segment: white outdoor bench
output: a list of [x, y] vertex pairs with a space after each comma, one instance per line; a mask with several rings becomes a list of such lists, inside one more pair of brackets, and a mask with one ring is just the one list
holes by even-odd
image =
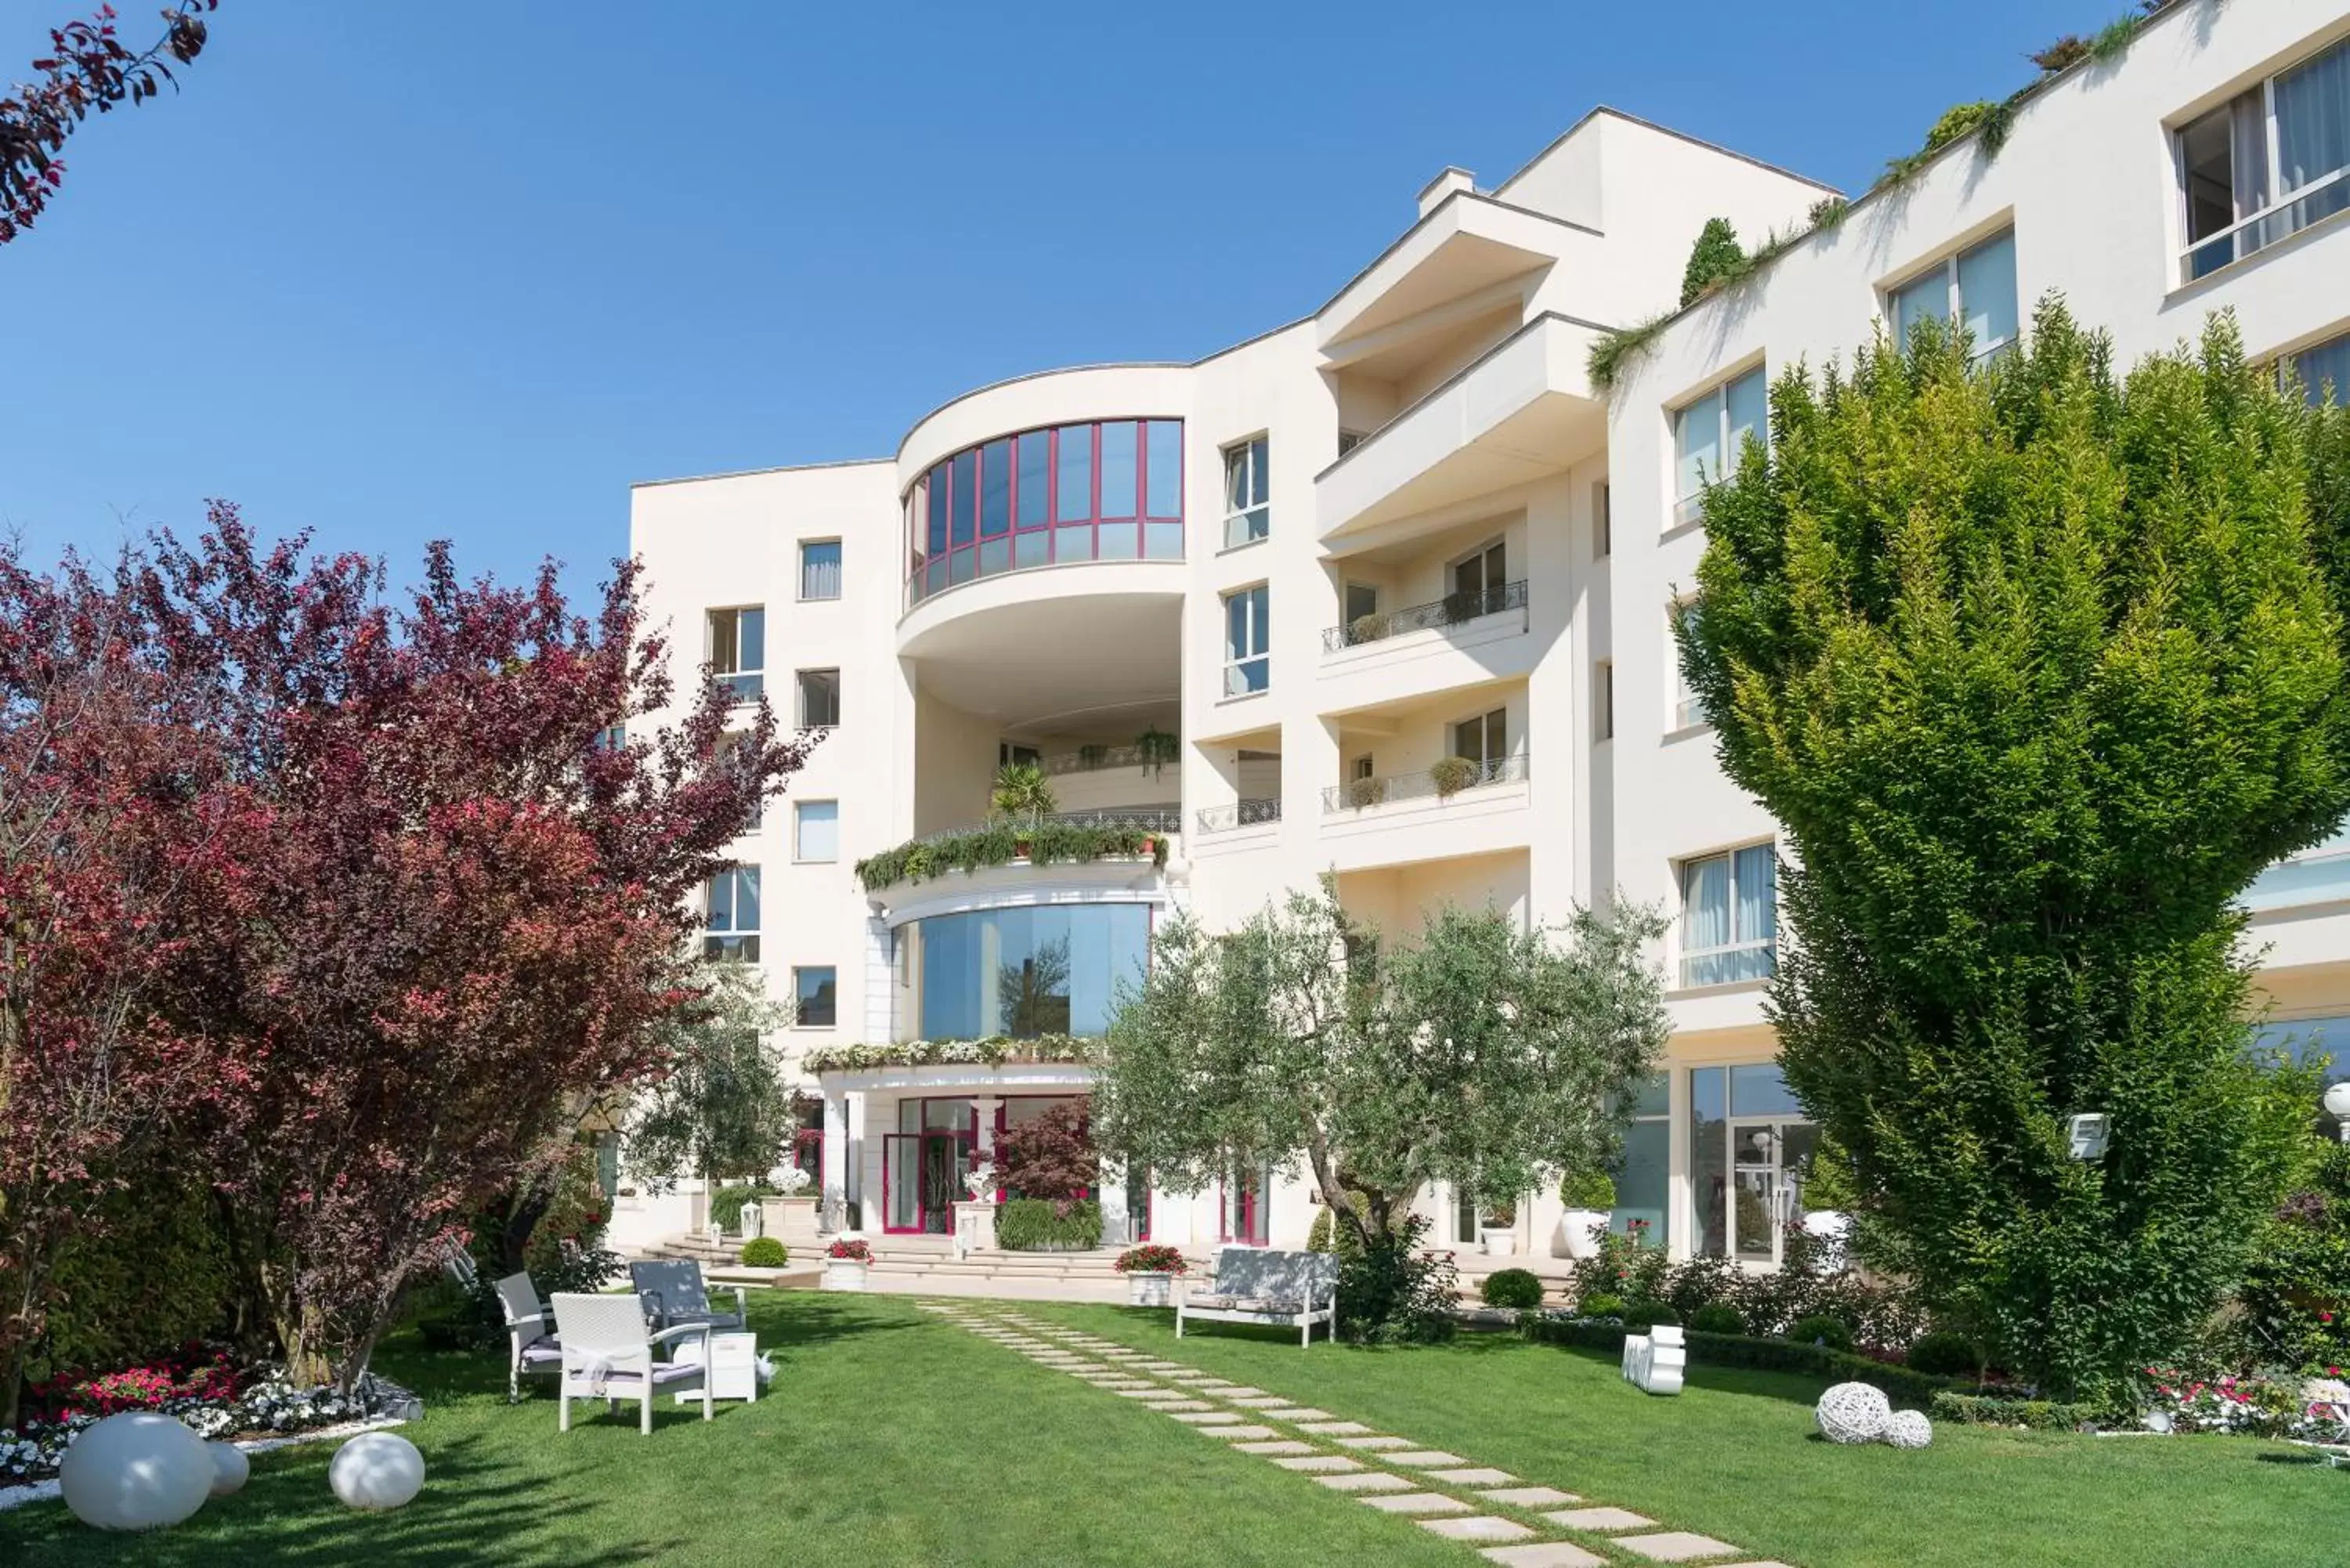
[[1211, 1287], [1195, 1293], [1189, 1280], [1178, 1280], [1176, 1292], [1177, 1337], [1182, 1337], [1187, 1319], [1299, 1326], [1302, 1346], [1310, 1344], [1313, 1326], [1318, 1323], [1329, 1324], [1325, 1338], [1335, 1338], [1337, 1263], [1335, 1255], [1228, 1245], [1218, 1251]]

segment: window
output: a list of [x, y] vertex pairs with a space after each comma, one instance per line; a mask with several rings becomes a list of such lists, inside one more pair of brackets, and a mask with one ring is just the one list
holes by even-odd
[[1231, 548], [1263, 539], [1269, 535], [1268, 477], [1268, 437], [1258, 437], [1223, 450], [1226, 497], [1225, 548]]
[[2298, 351], [2285, 358], [2279, 368], [2286, 390], [2297, 384], [2311, 407], [2327, 403], [2350, 404], [2350, 335], [2345, 335]]
[[1120, 987], [1141, 979], [1149, 941], [1150, 910], [1145, 904], [1108, 904], [1008, 908], [929, 917], [898, 927], [895, 940], [915, 983], [898, 1003], [910, 1013], [893, 1020], [899, 1038], [971, 1039], [999, 1035], [1027, 1038], [1050, 1033], [1099, 1035], [1108, 1027]]
[[1354, 758], [1350, 766], [1350, 775], [1352, 779], [1367, 781], [1374, 777], [1374, 758], [1372, 754], [1366, 753]]
[[841, 597], [841, 541], [803, 541], [800, 545], [800, 579], [799, 597], [803, 601], [837, 600]]
[[943, 459], [914, 483], [905, 497], [908, 599], [910, 604], [950, 587], [1007, 571], [1092, 560], [1180, 559], [1183, 552], [1183, 425], [1180, 420], [1127, 420], [1037, 429], [997, 438]]
[[2350, 207], [2350, 41], [2345, 41], [2256, 86], [2181, 128], [2176, 140], [2189, 246], [2181, 259], [2182, 282], [2199, 278]]
[[1766, 844], [1686, 861], [1681, 867], [1680, 984], [1687, 988], [1764, 979], [1775, 972], [1775, 857], [1773, 846]]
[[840, 693], [839, 672], [837, 669], [804, 670], [797, 672], [801, 728], [828, 728], [837, 726], [840, 713]]
[[1345, 621], [1349, 626], [1365, 616], [1375, 616], [1378, 613], [1379, 589], [1376, 585], [1348, 582], [1345, 586]]
[[1366, 439], [1365, 432], [1343, 429], [1338, 431], [1337, 443], [1337, 457], [1344, 458]]
[[1610, 1171], [1617, 1191], [1617, 1203], [1610, 1214], [1610, 1229], [1621, 1234], [1637, 1234], [1644, 1245], [1661, 1247], [1669, 1245], [1670, 1095], [1669, 1075], [1659, 1073], [1647, 1077], [1634, 1100], [1616, 1165]]
[[1768, 442], [1767, 389], [1762, 367], [1758, 367], [1675, 412], [1676, 498], [1672, 520], [1675, 527], [1700, 517], [1702, 493], [1706, 484], [1722, 483], [1735, 475], [1742, 461], [1747, 436]]
[[1889, 294], [1889, 311], [1898, 345], [1907, 349], [1916, 325], [1927, 319], [1961, 324], [1970, 342], [1970, 362], [1980, 364], [2015, 342], [2019, 327], [2013, 234], [2011, 231], [1935, 265], [1928, 273]]
[[1503, 542], [1496, 539], [1462, 559], [1453, 563], [1451, 571], [1452, 593], [1463, 615], [1473, 616], [1504, 608], [1507, 583], [1506, 560]]
[[760, 899], [760, 871], [755, 866], [738, 866], [714, 875], [705, 888], [705, 920], [704, 958], [712, 960], [755, 962], [759, 960]]
[[736, 702], [755, 702], [764, 693], [764, 607], [751, 607], [711, 611], [707, 618], [711, 665], [715, 673], [733, 688]]
[[[1673, 694], [1672, 722], [1675, 730], [1684, 730], [1705, 724], [1709, 722], [1701, 697], [1688, 686], [1680, 661], [1679, 644], [1669, 627], [1666, 652]], [[1696, 603], [1676, 606], [1669, 613], [1676, 622], [1692, 627], [1700, 612]]]
[[1609, 483], [1602, 481], [1595, 488], [1594, 507], [1595, 558], [1607, 558], [1612, 552], [1612, 501]]
[[1490, 780], [1497, 776], [1509, 753], [1506, 710], [1498, 709], [1452, 725], [1452, 754], [1479, 764], [1481, 780]]
[[626, 728], [624, 723], [615, 723], [599, 730], [592, 744], [594, 750], [601, 753], [617, 753], [625, 750], [627, 742]]
[[[735, 732], [722, 736], [718, 748], [720, 760], [730, 767], [734, 765], [737, 752], [752, 743], [750, 735], [744, 732]], [[764, 825], [764, 793], [754, 804], [745, 831], [754, 831]]]
[[1015, 742], [999, 742], [999, 767], [1019, 765], [1040, 766], [1042, 763], [1042, 753], [1037, 747]]
[[1615, 731], [1614, 719], [1613, 661], [1600, 660], [1595, 666], [1593, 687], [1593, 707], [1596, 742], [1612, 740]]
[[795, 804], [795, 859], [807, 862], [830, 862], [837, 859], [837, 803], [834, 801], [802, 801]]
[[836, 971], [835, 966], [795, 966], [792, 971], [797, 1026], [830, 1028], [837, 1023]]
[[1269, 685], [1268, 587], [1260, 585], [1223, 596], [1227, 624], [1224, 693], [1228, 698], [1264, 691]]

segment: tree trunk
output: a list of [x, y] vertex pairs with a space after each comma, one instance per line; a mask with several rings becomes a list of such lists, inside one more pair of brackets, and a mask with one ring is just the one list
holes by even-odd
[[543, 1175], [508, 1195], [495, 1242], [495, 1258], [500, 1278], [526, 1271], [528, 1243], [537, 1225], [551, 1207], [557, 1190], [557, 1181], [553, 1175]]
[[1350, 1200], [1337, 1176], [1336, 1163], [1331, 1158], [1326, 1140], [1317, 1134], [1309, 1139], [1307, 1152], [1310, 1165], [1325, 1201], [1333, 1216], [1333, 1225], [1344, 1224], [1348, 1228], [1359, 1247], [1368, 1249], [1373, 1232], [1367, 1222], [1367, 1218]]

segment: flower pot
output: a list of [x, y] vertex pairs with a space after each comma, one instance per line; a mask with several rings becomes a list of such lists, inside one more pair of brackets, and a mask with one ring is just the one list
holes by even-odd
[[1175, 1276], [1166, 1272], [1148, 1272], [1137, 1271], [1127, 1274], [1129, 1289], [1129, 1304], [1137, 1306], [1165, 1307], [1171, 1304], [1171, 1283]]
[[864, 1261], [827, 1258], [822, 1281], [822, 1288], [827, 1291], [866, 1292], [869, 1264]]
[[1567, 1258], [1578, 1260], [1593, 1258], [1599, 1254], [1602, 1238], [1607, 1230], [1610, 1217], [1607, 1210], [1569, 1209], [1565, 1211], [1560, 1221], [1561, 1241]]
[[1485, 1254], [1492, 1256], [1510, 1256], [1514, 1254], [1516, 1239], [1513, 1228], [1489, 1228], [1481, 1229], [1481, 1236]]

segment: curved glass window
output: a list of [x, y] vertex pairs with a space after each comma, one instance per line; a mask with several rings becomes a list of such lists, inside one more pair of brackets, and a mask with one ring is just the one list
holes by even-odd
[[1122, 420], [1065, 425], [1000, 437], [943, 459], [917, 482], [905, 499], [910, 605], [949, 587], [1012, 570], [1084, 561], [1182, 558], [1183, 551], [1182, 421], [1172, 420]]
[[1107, 1031], [1120, 985], [1140, 981], [1146, 961], [1150, 926], [1149, 905], [1101, 904], [993, 909], [932, 917], [899, 927], [896, 940], [910, 946], [905, 971], [913, 980], [910, 992], [901, 992], [896, 1033], [902, 1037], [967, 1039], [1001, 1035], [1025, 1038], [1058, 1033], [1093, 1036]]

